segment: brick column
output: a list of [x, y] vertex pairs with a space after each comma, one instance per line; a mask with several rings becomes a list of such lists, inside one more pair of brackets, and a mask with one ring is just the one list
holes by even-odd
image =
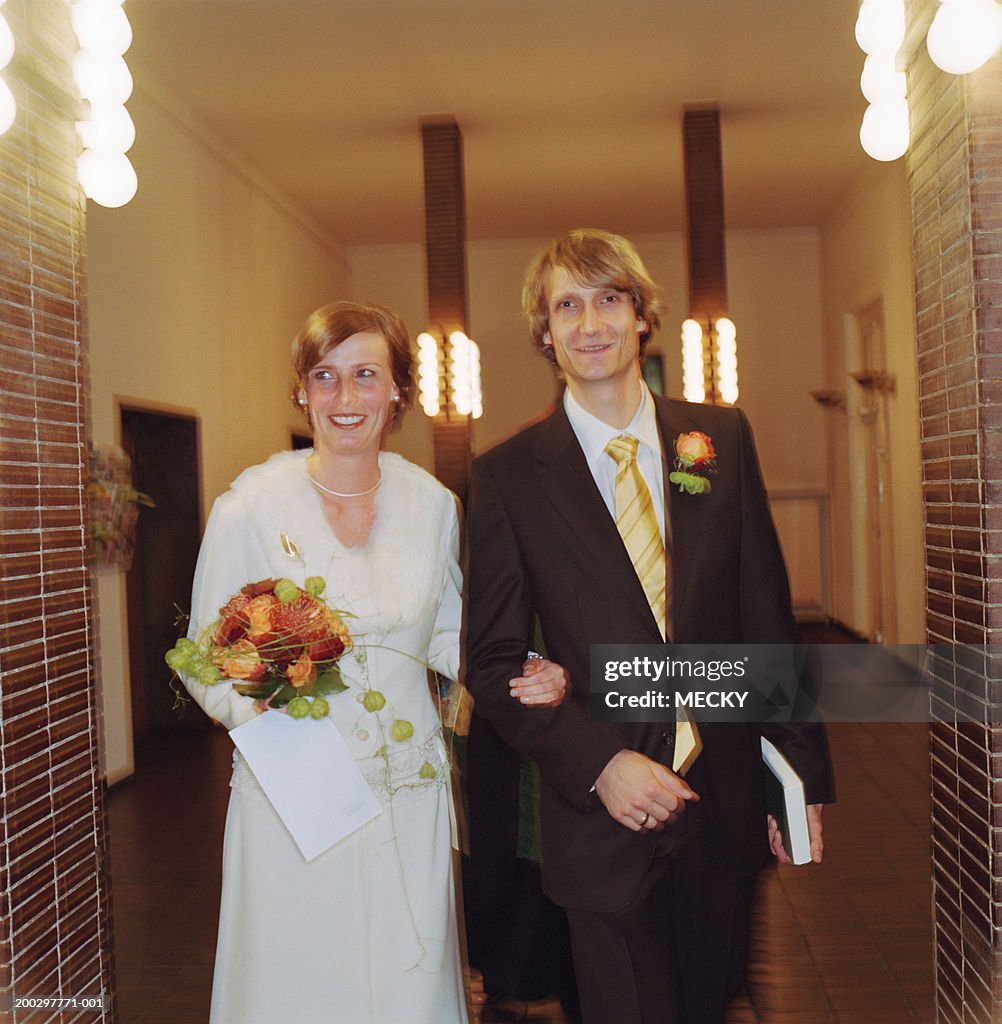
[[724, 234], [724, 204], [720, 120], [718, 109], [685, 109], [683, 116], [683, 138], [687, 225], [687, 240], [689, 283], [689, 316], [705, 323], [727, 314], [726, 264]]
[[[429, 322], [447, 338], [452, 331], [460, 330], [468, 334], [467, 317], [466, 225], [463, 147], [461, 130], [453, 118], [424, 118], [422, 127], [424, 169], [426, 274]], [[436, 477], [465, 500], [471, 461], [471, 431], [469, 418], [444, 410], [434, 418], [433, 429]]]
[[[4, 73], [19, 103], [16, 124], [0, 141], [0, 558], [0, 768], [2, 780], [2, 844], [0, 850], [0, 994], [80, 996], [111, 992], [111, 949], [108, 890], [105, 872], [104, 779], [100, 768], [91, 585], [86, 562], [86, 378], [83, 268], [84, 208], [75, 173], [77, 104], [69, 66], [75, 47], [68, 2], [9, 1], [2, 10], [18, 41], [15, 60]], [[13, 1021], [113, 1020], [112, 1012], [1, 1012], [0, 1019]]]
[[[913, 139], [907, 159], [912, 201], [923, 474], [925, 495], [928, 635], [932, 644], [951, 645], [936, 666], [935, 724], [932, 733], [933, 857], [938, 1021], [987, 1023], [1002, 1020], [1002, 734], [999, 661], [984, 646], [1002, 643], [1002, 262], [1002, 57], [971, 76], [955, 77], [938, 70], [920, 45], [907, 68]], [[909, 23], [927, 26], [937, 5], [934, 0], [910, 0]]]

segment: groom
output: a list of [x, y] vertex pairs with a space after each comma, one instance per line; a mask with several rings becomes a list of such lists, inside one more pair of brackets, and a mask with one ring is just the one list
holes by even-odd
[[[542, 779], [541, 816], [544, 889], [567, 913], [585, 1024], [707, 1024], [722, 1021], [727, 1001], [743, 981], [746, 925], [752, 875], [774, 855], [787, 860], [780, 836], [767, 828], [760, 750], [762, 732], [780, 747], [806, 782], [813, 860], [821, 861], [821, 804], [832, 798], [824, 734], [819, 726], [702, 725], [695, 736], [673, 722], [611, 724], [590, 717], [588, 702], [590, 644], [795, 643], [788, 584], [747, 420], [737, 409], [654, 398], [642, 381], [639, 362], [660, 321], [656, 290], [633, 246], [620, 236], [578, 229], [552, 242], [528, 269], [522, 298], [535, 343], [558, 369], [567, 387], [554, 413], [478, 459], [473, 466], [469, 518], [467, 678], [478, 711], [513, 748], [537, 761]], [[537, 619], [548, 655], [569, 671], [573, 696], [556, 709], [527, 708], [508, 697], [508, 679], [518, 676]], [[707, 493], [681, 493], [667, 482], [679, 435], [697, 433], [716, 452], [716, 474]]]

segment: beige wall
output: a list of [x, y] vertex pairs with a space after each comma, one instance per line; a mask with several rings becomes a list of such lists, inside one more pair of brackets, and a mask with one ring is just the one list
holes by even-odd
[[833, 517], [833, 564], [839, 568], [834, 578], [834, 613], [841, 621], [864, 633], [867, 627], [867, 566], [861, 539], [865, 527], [861, 521], [862, 455], [859, 439], [860, 388], [847, 374], [863, 368], [854, 364], [854, 317], [877, 302], [882, 306], [885, 329], [887, 369], [895, 378], [895, 392], [888, 398], [890, 473], [893, 531], [892, 556], [898, 643], [924, 643], [924, 603], [925, 595], [921, 473], [919, 455], [917, 379], [909, 197], [904, 168], [902, 163], [874, 166], [822, 230], [822, 279], [824, 288], [826, 381], [846, 397], [847, 408], [827, 414]]
[[[119, 442], [119, 403], [184, 412], [199, 418], [204, 511], [242, 468], [289, 444], [290, 429], [303, 425], [286, 397], [290, 386], [289, 343], [309, 311], [350, 289], [343, 251], [252, 176], [185, 111], [166, 106], [149, 92], [137, 92], [128, 105], [137, 126], [137, 142], [131, 154], [140, 180], [139, 193], [128, 206], [112, 211], [88, 204], [87, 237], [93, 435], [96, 443]], [[96, 580], [100, 616], [99, 659], [103, 682], [107, 771], [111, 782], [132, 773], [132, 751], [123, 573], [101, 569]]]

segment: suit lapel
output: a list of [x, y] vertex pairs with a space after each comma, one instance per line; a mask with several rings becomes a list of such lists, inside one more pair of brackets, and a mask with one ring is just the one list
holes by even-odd
[[692, 580], [701, 510], [699, 502], [692, 500], [692, 496], [681, 493], [668, 479], [674, 468], [674, 443], [679, 434], [697, 430], [697, 426], [688, 413], [684, 402], [655, 398], [655, 405], [665, 461], [664, 470], [665, 506], [670, 525], [673, 623], [676, 627], [685, 620], [681, 613], [689, 584]]
[[660, 631], [614, 521], [595, 483], [586, 459], [561, 403], [550, 417], [542, 424], [535, 451], [538, 485], [541, 493], [552, 505], [578, 543], [604, 570], [611, 586], [617, 588], [623, 598], [634, 606], [652, 634], [652, 643], [661, 641]]

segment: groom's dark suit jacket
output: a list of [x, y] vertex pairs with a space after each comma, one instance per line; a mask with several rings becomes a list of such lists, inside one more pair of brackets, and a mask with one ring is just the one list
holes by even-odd
[[[613, 821], [592, 790], [599, 773], [617, 752], [627, 746], [672, 767], [673, 723], [605, 723], [592, 718], [587, 708], [590, 644], [660, 644], [660, 632], [615, 524], [597, 488], [561, 403], [552, 415], [474, 461], [470, 496], [468, 554], [467, 682], [479, 711], [514, 749], [537, 760], [542, 778], [541, 819], [544, 887], [553, 901], [570, 908], [609, 912], [623, 908], [636, 891], [655, 852], [671, 844], [672, 831], [634, 833]], [[786, 575], [747, 420], [739, 410], [655, 398], [663, 451], [670, 457], [677, 434], [698, 430], [710, 436], [718, 458], [710, 493], [690, 495], [668, 485], [669, 464], [664, 465], [673, 580], [671, 638], [676, 643], [795, 643], [796, 637]], [[700, 808], [710, 835], [739, 874], [752, 872], [768, 860], [760, 737], [763, 732], [780, 747], [804, 779], [809, 803], [832, 799], [824, 733], [820, 726], [702, 725]], [[527, 708], [509, 696], [508, 680], [521, 674], [534, 616], [540, 621], [547, 655], [570, 671], [574, 697], [556, 709]]]

